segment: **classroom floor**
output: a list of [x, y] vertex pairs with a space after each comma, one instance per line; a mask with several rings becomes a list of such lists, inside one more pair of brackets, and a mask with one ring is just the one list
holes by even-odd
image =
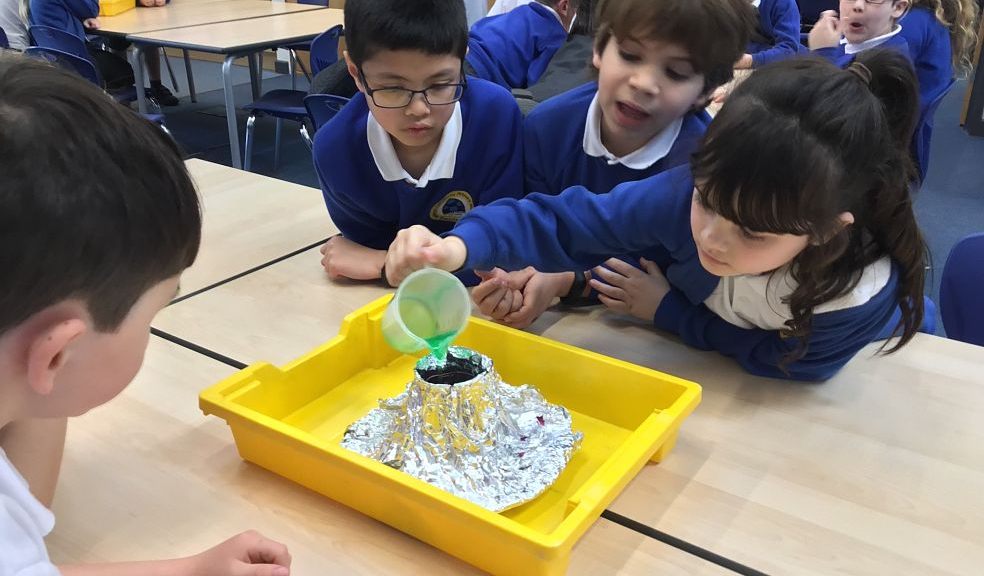
[[[943, 265], [952, 246], [961, 238], [972, 233], [984, 231], [984, 155], [984, 138], [970, 137], [958, 124], [966, 82], [959, 80], [937, 111], [930, 169], [927, 180], [915, 200], [917, 215], [930, 249], [932, 270], [927, 280], [927, 292], [936, 302]], [[198, 103], [191, 103], [187, 97], [183, 65], [179, 60], [171, 59], [180, 84], [185, 91], [176, 91], [182, 102], [178, 107], [165, 109], [167, 125], [188, 156], [230, 165], [230, 159], [219, 64], [193, 61], [198, 98]], [[285, 121], [279, 166], [273, 167], [274, 119], [257, 119], [253, 171], [306, 186], [319, 187], [309, 152], [293, 123]], [[236, 101], [239, 106], [250, 101], [248, 76], [242, 66], [236, 73]], [[289, 77], [267, 74], [263, 84], [263, 91], [290, 87]], [[246, 113], [239, 111], [240, 135], [244, 134]], [[298, 75], [298, 89], [307, 89], [306, 80]]]

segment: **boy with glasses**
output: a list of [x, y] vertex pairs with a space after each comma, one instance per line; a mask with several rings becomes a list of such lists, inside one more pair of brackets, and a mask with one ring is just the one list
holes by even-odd
[[313, 157], [329, 213], [341, 233], [322, 246], [322, 264], [330, 277], [369, 280], [381, 278], [387, 248], [401, 228], [420, 223], [436, 233], [447, 231], [471, 208], [504, 197], [518, 197], [523, 193], [521, 115], [509, 91], [484, 80], [465, 77], [462, 66], [469, 38], [464, 8], [460, 0], [349, 0], [345, 9], [346, 65], [360, 92], [315, 137]]
[[832, 10], [824, 11], [810, 33], [808, 42], [810, 50], [842, 67], [847, 66], [858, 52], [877, 47], [897, 49], [909, 58], [908, 44], [901, 34], [901, 27], [898, 22], [909, 8], [909, 0], [840, 0], [840, 14]]

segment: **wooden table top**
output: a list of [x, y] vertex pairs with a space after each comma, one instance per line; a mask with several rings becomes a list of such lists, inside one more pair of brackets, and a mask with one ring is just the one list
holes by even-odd
[[[245, 52], [288, 43], [309, 40], [332, 27], [343, 24], [343, 13], [341, 9], [322, 8], [317, 10], [285, 13], [270, 16], [222, 22], [128, 34], [127, 39], [136, 42], [222, 54]], [[288, 6], [298, 6], [295, 4], [284, 4]]]
[[222, 22], [233, 21], [315, 10], [325, 10], [321, 6], [263, 0], [173, 0], [170, 4], [161, 7], [145, 8], [136, 8], [114, 16], [104, 16], [99, 18], [101, 26], [98, 32], [104, 34], [125, 35]]
[[204, 161], [192, 159], [185, 162], [198, 187], [203, 200], [203, 233], [202, 246], [195, 264], [183, 274], [180, 294], [187, 294], [324, 239], [337, 232], [328, 215], [321, 190], [298, 185]]
[[[66, 451], [54, 507], [57, 524], [47, 541], [53, 561], [58, 563], [97, 562], [173, 557], [197, 553], [249, 527], [287, 544], [293, 558], [292, 573], [299, 576], [331, 574], [478, 574], [472, 567], [430, 546], [239, 458], [226, 424], [219, 418], [202, 416], [196, 398], [202, 388], [235, 372], [233, 368], [152, 336], [143, 368], [133, 384], [112, 402], [70, 422]], [[723, 568], [608, 521], [600, 519], [574, 548], [570, 573], [587, 575], [606, 574], [700, 574], [719, 575], [730, 573]]]
[[[704, 387], [703, 403], [685, 423], [676, 448], [662, 464], [647, 466], [610, 507], [614, 511], [756, 569], [774, 573], [977, 574], [984, 563], [984, 378], [984, 348], [921, 334], [899, 354], [873, 358], [877, 343], [866, 348], [832, 380], [818, 385], [757, 378], [743, 372], [735, 363], [714, 353], [697, 351], [648, 327], [596, 309], [563, 314], [548, 312], [532, 328], [548, 337], [694, 380]], [[154, 323], [162, 330], [249, 364], [263, 359], [280, 365], [296, 358], [335, 335], [343, 316], [387, 291], [379, 285], [336, 284], [323, 276], [317, 250], [308, 251], [165, 309]]]

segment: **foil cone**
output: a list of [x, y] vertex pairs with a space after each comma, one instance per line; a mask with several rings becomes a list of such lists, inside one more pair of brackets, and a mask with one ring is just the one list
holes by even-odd
[[493, 511], [501, 511], [532, 500], [549, 487], [561, 473], [580, 444], [582, 433], [573, 431], [571, 416], [565, 408], [548, 403], [536, 389], [528, 385], [512, 386], [502, 381], [489, 358], [465, 348], [451, 347], [444, 365], [430, 355], [419, 361], [414, 372], [414, 379], [403, 393], [395, 398], [380, 400], [379, 407], [351, 425], [344, 434], [342, 446], [397, 469]]

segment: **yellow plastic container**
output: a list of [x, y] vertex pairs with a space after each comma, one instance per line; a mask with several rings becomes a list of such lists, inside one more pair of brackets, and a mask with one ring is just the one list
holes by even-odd
[[99, 0], [99, 16], [113, 16], [135, 8], [136, 4], [135, 0]]
[[575, 428], [584, 433], [582, 446], [553, 486], [533, 502], [496, 514], [387, 466], [342, 448], [339, 444], [346, 427], [377, 406], [378, 399], [397, 396], [411, 379], [416, 358], [390, 349], [383, 340], [380, 325], [389, 295], [347, 316], [337, 337], [281, 369], [266, 363], [255, 364], [200, 393], [202, 412], [224, 418], [230, 426], [241, 457], [390, 525], [488, 572], [505, 575], [552, 575], [565, 573], [573, 545], [648, 460], [660, 461], [672, 447], [682, 421], [699, 404], [701, 388], [695, 383], [473, 317], [456, 343], [490, 356], [501, 376], [508, 384], [534, 384], [549, 401], [565, 406], [572, 414]]

